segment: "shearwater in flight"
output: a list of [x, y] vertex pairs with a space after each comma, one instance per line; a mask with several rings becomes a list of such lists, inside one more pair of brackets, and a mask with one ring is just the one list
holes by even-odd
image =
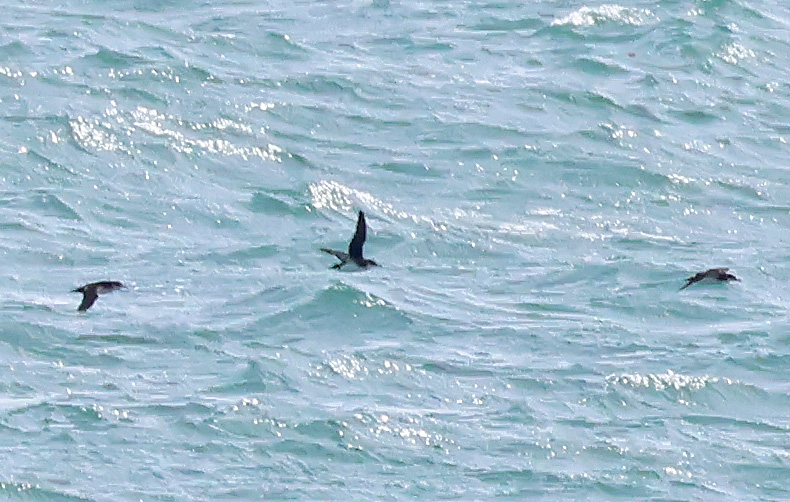
[[126, 287], [122, 283], [115, 281], [102, 281], [85, 285], [72, 291], [75, 292], [83, 293], [83, 298], [81, 303], [78, 308], [78, 311], [86, 311], [94, 304], [98, 297], [100, 295]]
[[713, 268], [715, 269], [710, 269], [704, 272], [700, 272], [693, 276], [688, 278], [686, 283], [680, 290], [684, 289], [695, 283], [708, 279], [719, 281], [728, 281], [732, 280], [737, 281], [741, 280], [731, 274], [727, 273], [729, 269], [727, 268]]
[[341, 261], [330, 268], [341, 270], [352, 270], [365, 269], [372, 266], [379, 266], [376, 262], [364, 258], [362, 249], [366, 238], [366, 225], [364, 211], [359, 211], [358, 219], [355, 233], [349, 245], [348, 252], [337, 251], [321, 247], [321, 251], [331, 254], [338, 258]]

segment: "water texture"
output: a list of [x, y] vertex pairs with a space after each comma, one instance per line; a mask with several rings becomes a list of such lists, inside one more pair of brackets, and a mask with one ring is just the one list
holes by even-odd
[[[787, 140], [790, 133], [790, 10], [783, 3], [710, 0], [632, 3], [391, 1], [287, 2], [3, 1], [0, 37], [0, 311], [0, 499], [47, 501], [386, 500], [708, 500], [775, 501], [790, 499], [790, 336], [788, 332], [790, 201]], [[352, 236], [357, 210], [365, 210], [369, 227], [366, 255], [384, 266], [360, 273], [337, 273], [320, 247], [344, 248]], [[77, 313], [79, 285], [98, 280], [122, 280], [130, 289], [102, 297], [88, 313]], [[711, 267], [730, 267], [742, 282], [679, 289], [690, 275]]]

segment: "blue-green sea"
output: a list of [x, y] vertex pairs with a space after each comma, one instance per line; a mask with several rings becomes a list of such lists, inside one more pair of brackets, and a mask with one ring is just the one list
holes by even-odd
[[[150, 501], [784, 501], [790, 497], [790, 5], [764, 0], [625, 1], [620, 3], [504, 0], [173, 1], [35, 0], [0, 4], [0, 500], [125, 502]], [[382, 266], [354, 273], [331, 270], [336, 260], [319, 248], [346, 249], [361, 209], [369, 224], [364, 254]], [[128, 289], [102, 296], [88, 312], [76, 312], [81, 296], [72, 289], [99, 280], [122, 281]], [[684, 286], [687, 277], [712, 267], [729, 267], [741, 282]]]

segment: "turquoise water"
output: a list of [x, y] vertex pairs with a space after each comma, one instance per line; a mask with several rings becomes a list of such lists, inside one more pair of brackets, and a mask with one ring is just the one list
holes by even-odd
[[[0, 43], [0, 195], [2, 319], [0, 323], [0, 493], [15, 500], [161, 501], [258, 500], [787, 500], [790, 496], [790, 408], [789, 257], [790, 9], [765, 0], [602, 4], [571, 2], [179, 2], [4, 2]], [[369, 228], [366, 255], [384, 266], [361, 273], [337, 273], [319, 247], [345, 248], [359, 209], [366, 211]], [[81, 298], [70, 289], [97, 280], [122, 280], [130, 289], [104, 296], [85, 314], [75, 312]], [[743, 282], [681, 288], [686, 277], [710, 267], [729, 267]]]

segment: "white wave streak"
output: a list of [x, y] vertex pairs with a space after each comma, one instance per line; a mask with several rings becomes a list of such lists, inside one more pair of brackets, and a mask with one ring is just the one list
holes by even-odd
[[[667, 370], [667, 372], [662, 374], [649, 374], [645, 375], [635, 374], [610, 375], [606, 377], [606, 381], [611, 384], [629, 386], [636, 388], [652, 388], [659, 391], [671, 388], [678, 390], [699, 390], [705, 387], [710, 383], [712, 384], [720, 381], [718, 377], [702, 376], [691, 376], [674, 373], [672, 370]], [[729, 379], [725, 378], [720, 380], [728, 384], [734, 383]]]
[[[340, 435], [349, 440], [359, 440], [361, 435], [365, 435], [372, 439], [380, 440], [389, 438], [393, 438], [408, 445], [439, 448], [446, 454], [452, 449], [461, 449], [456, 441], [439, 433], [432, 432], [429, 428], [437, 423], [435, 419], [417, 416], [382, 413], [378, 415], [358, 412], [354, 414], [354, 418], [365, 428], [352, 436], [341, 431]], [[362, 444], [350, 442], [346, 445], [350, 449], [363, 449]], [[344, 426], [349, 427], [348, 423], [343, 423]]]
[[139, 147], [134, 140], [123, 141], [119, 137], [131, 137], [139, 131], [168, 140], [172, 149], [180, 153], [192, 154], [200, 151], [228, 156], [236, 156], [244, 159], [257, 158], [269, 161], [281, 162], [282, 149], [276, 145], [270, 144], [259, 146], [239, 146], [227, 140], [214, 138], [201, 138], [186, 134], [179, 129], [187, 128], [196, 133], [204, 131], [230, 131], [249, 136], [255, 134], [250, 126], [224, 118], [217, 118], [208, 123], [187, 125], [184, 121], [170, 115], [163, 114], [154, 109], [139, 107], [128, 113], [120, 111], [113, 102], [111, 107], [105, 110], [103, 119], [91, 119], [80, 116], [70, 121], [72, 136], [83, 147], [98, 151], [120, 151], [130, 155]]
[[[246, 160], [252, 157], [256, 157], [266, 160], [280, 162], [282, 149], [270, 143], [265, 147], [239, 147], [226, 140], [216, 139], [199, 139], [189, 138], [182, 132], [166, 127], [165, 121], [172, 118], [160, 113], [155, 110], [139, 106], [132, 114], [134, 126], [152, 135], [170, 138], [173, 142], [173, 148], [179, 152], [190, 153], [197, 149], [213, 153], [223, 154], [227, 156], [238, 156]], [[224, 121], [211, 123], [212, 128], [223, 130], [228, 128], [232, 123], [224, 119]], [[234, 129], [246, 132], [248, 128], [235, 125]], [[203, 127], [192, 127], [196, 130]]]
[[81, 116], [69, 121], [73, 139], [83, 147], [87, 149], [92, 149], [98, 151], [120, 151], [130, 155], [132, 151], [108, 128], [98, 120], [87, 119]]
[[752, 50], [745, 47], [737, 43], [733, 43], [724, 46], [717, 56], [727, 63], [734, 65], [738, 64], [739, 61], [756, 57], [756, 53]]
[[614, 4], [605, 4], [597, 7], [589, 7], [585, 6], [559, 19], [554, 20], [551, 24], [553, 26], [562, 26], [566, 25], [577, 26], [590, 26], [610, 21], [622, 24], [640, 26], [657, 20], [652, 12], [646, 9], [630, 8]]
[[418, 369], [407, 363], [400, 363], [393, 361], [386, 360], [381, 364], [372, 363], [372, 366], [367, 365], [365, 362], [356, 356], [343, 354], [317, 365], [311, 365], [310, 377], [324, 378], [332, 374], [339, 375], [349, 380], [363, 380], [371, 376], [390, 376], [399, 374], [404, 372], [409, 373], [413, 371], [423, 375], [426, 374], [424, 370]]
[[339, 211], [348, 211], [355, 209], [357, 205], [362, 204], [375, 207], [378, 212], [400, 219], [410, 219], [416, 223], [423, 222], [429, 224], [434, 230], [441, 231], [446, 230], [446, 225], [435, 222], [425, 217], [410, 214], [397, 209], [391, 204], [382, 201], [369, 193], [351, 188], [334, 181], [322, 181], [309, 185], [310, 194], [313, 206], [317, 209], [328, 208]]

